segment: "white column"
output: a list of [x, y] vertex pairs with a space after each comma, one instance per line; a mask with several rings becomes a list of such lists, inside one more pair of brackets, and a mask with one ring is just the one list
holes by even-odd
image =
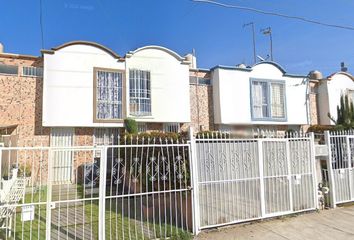
[[331, 144], [330, 139], [330, 135], [329, 131], [326, 131], [324, 132], [325, 136], [325, 142], [327, 146], [328, 150], [327, 165], [329, 186], [330, 190], [329, 192], [330, 196], [330, 204], [332, 208], [335, 208], [336, 206], [336, 202], [335, 185], [333, 173], [332, 160]]
[[189, 128], [190, 150], [190, 162], [192, 193], [192, 205], [193, 227], [193, 233], [197, 236], [200, 231], [200, 214], [199, 195], [198, 174], [198, 162], [197, 155], [196, 140], [194, 136], [193, 129], [192, 127]]

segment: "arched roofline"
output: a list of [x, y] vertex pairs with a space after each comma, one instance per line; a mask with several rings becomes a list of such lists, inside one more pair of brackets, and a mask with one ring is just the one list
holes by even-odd
[[109, 48], [106, 47], [98, 43], [93, 42], [89, 41], [83, 41], [79, 40], [81, 41], [71, 41], [63, 44], [56, 47], [51, 48], [51, 50], [41, 50], [42, 53], [54, 54], [54, 52], [69, 46], [76, 45], [83, 45], [92, 46], [102, 50], [109, 54], [113, 57], [118, 59], [122, 59], [121, 58], [119, 55]]
[[333, 77], [337, 75], [344, 75], [348, 77], [353, 81], [354, 81], [354, 76], [347, 72], [339, 71], [341, 72], [337, 72], [332, 74], [327, 77], [328, 80], [332, 80]]
[[284, 76], [287, 73], [285, 69], [279, 64], [275, 62], [271, 61], [262, 61], [260, 62], [259, 62], [253, 65], [252, 68], [253, 68], [259, 65], [264, 64], [268, 64], [272, 65], [280, 70]]
[[226, 66], [218, 65], [210, 69], [212, 71], [215, 69], [219, 68], [224, 69], [241, 71], [252, 72], [256, 66], [263, 64], [268, 64], [272, 65], [277, 68], [281, 72], [283, 76], [288, 77], [293, 77], [304, 78], [308, 77], [308, 76], [297, 74], [293, 74], [287, 73], [285, 69], [282, 66], [275, 62], [271, 61], [261, 61], [263, 62], [259, 62], [250, 67], [251, 66], [246, 67], [230, 66]]
[[183, 62], [187, 59], [181, 56], [177, 53], [167, 48], [161, 46], [153, 45], [148, 45], [140, 48], [135, 49], [137, 50], [129, 51], [126, 55], [126, 57], [130, 57], [135, 54], [141, 51], [149, 49], [154, 49], [163, 51], [169, 54], [179, 61]]

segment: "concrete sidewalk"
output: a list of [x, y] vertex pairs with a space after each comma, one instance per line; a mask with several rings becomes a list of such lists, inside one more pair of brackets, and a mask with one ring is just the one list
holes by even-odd
[[280, 219], [273, 219], [247, 224], [234, 225], [230, 227], [226, 227], [202, 232], [194, 239], [201, 240], [226, 240], [233, 239], [242, 240], [246, 239], [259, 240], [327, 240], [345, 240], [354, 239], [354, 205], [339, 208], [317, 212], [307, 213], [294, 217], [284, 217]]

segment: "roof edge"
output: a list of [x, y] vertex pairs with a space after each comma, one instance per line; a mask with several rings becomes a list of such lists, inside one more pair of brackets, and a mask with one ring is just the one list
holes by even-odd
[[155, 49], [163, 51], [171, 55], [178, 60], [182, 62], [187, 62], [185, 57], [183, 57], [177, 53], [172, 50], [168, 48], [156, 45], [148, 45], [136, 49], [132, 51], [129, 51], [126, 55], [126, 57], [130, 57], [136, 53], [147, 49]]
[[112, 56], [117, 59], [122, 60], [122, 58], [116, 53], [113, 50], [98, 43], [89, 41], [75, 40], [77, 41], [70, 41], [56, 47], [51, 48], [51, 50], [43, 49], [41, 51], [43, 55], [43, 53], [50, 54], [54, 54], [56, 50], [57, 51], [66, 47], [74, 45], [83, 45], [92, 46], [100, 49], [108, 53]]
[[333, 73], [327, 77], [328, 80], [332, 80], [332, 76], [333, 77], [336, 75], [344, 75], [348, 77], [352, 80], [354, 81], [354, 76], [351, 74], [347, 72], [340, 71], [338, 72]]

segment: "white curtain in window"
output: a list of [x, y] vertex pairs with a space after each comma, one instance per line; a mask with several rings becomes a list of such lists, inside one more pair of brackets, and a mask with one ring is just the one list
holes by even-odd
[[272, 117], [277, 118], [283, 118], [285, 117], [285, 113], [284, 88], [284, 84], [278, 83], [272, 83], [271, 86], [271, 105]]
[[118, 119], [122, 118], [122, 74], [118, 72], [97, 71], [97, 94], [96, 98], [97, 104], [97, 119]]
[[263, 118], [268, 117], [268, 104], [267, 83], [265, 82], [258, 82], [254, 81], [252, 84], [252, 91], [253, 97], [252, 95], [253, 107], [253, 117], [256, 118]]

